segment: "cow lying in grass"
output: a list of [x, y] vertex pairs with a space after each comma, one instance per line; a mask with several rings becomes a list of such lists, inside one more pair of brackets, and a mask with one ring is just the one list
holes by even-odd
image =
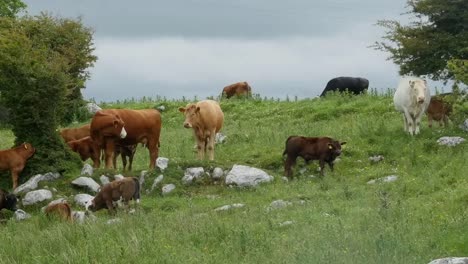
[[308, 163], [313, 160], [319, 160], [321, 177], [324, 173], [325, 162], [329, 165], [331, 170], [333, 171], [333, 162], [341, 153], [341, 146], [347, 143], [345, 142], [340, 142], [328, 137], [313, 137], [291, 136], [287, 139], [283, 156], [287, 155], [284, 165], [285, 170], [285, 174], [288, 178], [292, 178], [292, 166], [295, 165], [297, 157], [301, 157]]
[[2, 189], [0, 189], [0, 210], [2, 209], [6, 209], [12, 211], [16, 211], [17, 209], [17, 203], [18, 199], [17, 196]]
[[91, 200], [86, 204], [86, 209], [94, 212], [101, 209], [108, 208], [109, 214], [113, 214], [115, 209], [114, 202], [122, 200], [127, 207], [130, 200], [134, 199], [136, 203], [139, 203], [140, 195], [140, 187], [139, 180], [134, 177], [127, 177], [120, 180], [113, 181], [103, 186], [97, 195]]
[[20, 146], [6, 150], [0, 150], [0, 170], [10, 170], [12, 178], [13, 185], [13, 189], [17, 189], [18, 184], [19, 173], [20, 174], [24, 168], [28, 159], [33, 156], [35, 152], [35, 148], [29, 143], [24, 143], [20, 145]]
[[51, 216], [53, 215], [58, 217], [63, 220], [65, 220], [69, 222], [73, 222], [72, 213], [72, 211], [70, 205], [66, 202], [61, 202], [57, 203], [49, 204], [44, 211], [47, 216]]

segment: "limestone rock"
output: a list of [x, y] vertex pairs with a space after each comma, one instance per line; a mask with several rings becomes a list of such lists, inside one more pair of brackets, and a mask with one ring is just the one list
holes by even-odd
[[170, 193], [174, 190], [175, 190], [176, 186], [173, 184], [167, 184], [163, 186], [162, 189], [162, 194], [165, 195], [169, 194]]
[[442, 137], [437, 140], [437, 143], [439, 143], [439, 145], [444, 145], [452, 147], [457, 145], [465, 141], [465, 139], [461, 137], [451, 137], [445, 136], [447, 137]]
[[395, 175], [391, 175], [389, 176], [388, 176], [381, 178], [368, 181], [367, 184], [384, 183], [393, 182], [397, 180], [398, 178], [399, 177]]
[[89, 201], [93, 199], [94, 197], [88, 194], [78, 194], [74, 196], [74, 199], [75, 203], [81, 206], [86, 207], [86, 205]]
[[99, 191], [100, 187], [101, 186], [92, 179], [93, 178], [87, 177], [82, 176], [78, 178], [74, 180], [73, 180], [71, 184], [75, 186], [82, 187], [86, 187], [93, 191], [97, 193]]
[[93, 174], [93, 167], [89, 164], [84, 164], [84, 165], [81, 171], [80, 175], [83, 176], [92, 176]]
[[25, 197], [22, 200], [22, 204], [25, 205], [30, 205], [38, 203], [43, 201], [52, 199], [52, 192], [48, 190], [42, 189], [38, 190], [37, 190], [26, 193]]
[[240, 187], [254, 187], [261, 183], [265, 182], [269, 182], [273, 180], [273, 177], [268, 174], [262, 170], [255, 168], [247, 166], [241, 165], [234, 165], [233, 167], [226, 177], [225, 182], [228, 185], [232, 185], [234, 184]]
[[158, 157], [156, 160], [156, 166], [162, 170], [160, 171], [164, 171], [168, 166], [169, 159], [167, 158], [162, 157]]
[[27, 192], [33, 190], [35, 190], [38, 186], [39, 182], [44, 181], [52, 181], [57, 179], [61, 177], [62, 176], [58, 173], [54, 173], [48, 172], [50, 173], [36, 175], [31, 178], [25, 183], [16, 188], [14, 191], [15, 194]]

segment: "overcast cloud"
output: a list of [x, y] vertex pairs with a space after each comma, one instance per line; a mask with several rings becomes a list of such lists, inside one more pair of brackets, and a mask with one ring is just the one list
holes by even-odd
[[36, 14], [43, 10], [62, 17], [82, 17], [83, 23], [95, 30], [95, 46], [98, 59], [84, 93], [86, 98], [93, 98], [97, 101], [110, 101], [127, 98], [159, 95], [171, 98], [217, 96], [225, 85], [240, 81], [249, 81], [254, 92], [263, 96], [285, 98], [286, 96], [304, 98], [319, 95], [330, 78], [340, 76], [361, 76], [369, 79], [371, 87], [381, 90], [395, 86], [398, 81], [398, 67], [386, 60], [387, 54], [367, 47], [383, 36], [383, 29], [374, 25], [378, 19], [402, 19], [400, 14], [405, 12], [406, 0], [326, 0], [320, 1], [304, 0], [300, 1], [246, 0], [231, 1], [221, 0], [175, 0], [169, 1], [75, 0], [27, 0], [29, 14]]

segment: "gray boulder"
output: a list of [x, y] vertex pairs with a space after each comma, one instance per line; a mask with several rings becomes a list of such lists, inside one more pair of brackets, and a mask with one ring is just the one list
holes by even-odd
[[460, 127], [463, 131], [468, 132], [468, 119], [466, 119], [460, 126]]
[[234, 165], [233, 167], [226, 177], [225, 182], [228, 185], [236, 185], [240, 187], [256, 187], [259, 183], [268, 182], [272, 181], [274, 178], [262, 170], [255, 168], [247, 166], [241, 165]]
[[88, 202], [94, 198], [94, 197], [88, 194], [78, 194], [74, 196], [74, 199], [75, 203], [81, 206], [86, 207], [87, 202]]
[[219, 207], [213, 210], [216, 211], [225, 211], [237, 208], [241, 208], [245, 206], [245, 204], [240, 203], [236, 203], [231, 205], [226, 205]]
[[384, 183], [393, 182], [397, 180], [398, 178], [399, 177], [395, 175], [392, 175], [388, 176], [381, 178], [376, 179], [368, 181], [367, 184]]
[[268, 210], [281, 209], [289, 206], [293, 204], [292, 203], [288, 201], [280, 200], [276, 200], [272, 202], [268, 208]]
[[170, 193], [174, 190], [175, 190], [176, 186], [173, 184], [167, 184], [163, 186], [162, 189], [162, 194], [165, 195], [169, 194]]
[[62, 176], [58, 173], [52, 173], [50, 172], [43, 175], [41, 174], [36, 175], [31, 178], [25, 183], [16, 188], [14, 191], [15, 194], [27, 192], [33, 190], [35, 190], [38, 186], [39, 182], [44, 181], [52, 181], [57, 179], [61, 177]]
[[71, 184], [75, 186], [82, 187], [86, 187], [90, 189], [92, 191], [97, 193], [99, 191], [100, 187], [101, 186], [92, 179], [93, 178], [87, 177], [82, 176], [78, 178], [74, 180], [73, 180]]
[[22, 200], [22, 204], [25, 205], [30, 205], [38, 203], [43, 201], [52, 199], [52, 192], [48, 190], [42, 189], [38, 190], [28, 192]]
[[80, 211], [72, 211], [72, 217], [75, 223], [82, 224], [86, 222], [87, 221], [92, 220], [96, 220], [96, 216], [88, 212]]
[[167, 108], [163, 105], [161, 105], [157, 107], [157, 111], [158, 110], [161, 112], [165, 111], [166, 109]]
[[194, 180], [202, 178], [204, 174], [204, 169], [201, 167], [194, 167], [192, 168], [187, 168], [182, 179], [182, 182], [185, 184], [191, 184]]
[[144, 171], [141, 171], [139, 179], [140, 189], [142, 188], [145, 181], [145, 178], [148, 172], [146, 170], [142, 170]]
[[284, 222], [283, 222], [278, 225], [281, 227], [292, 225], [294, 224], [294, 221], [289, 220]]
[[215, 180], [219, 180], [224, 176], [224, 172], [222, 168], [217, 167], [215, 168], [214, 169], [212, 175], [212, 179]]
[[103, 175], [101, 175], [99, 179], [102, 185], [104, 185], [110, 182], [109, 178], [107, 176]]
[[14, 218], [18, 221], [26, 220], [27, 219], [31, 218], [31, 215], [27, 213], [21, 209], [19, 209], [14, 212]]
[[215, 138], [215, 143], [217, 144], [221, 144], [225, 142], [227, 137], [221, 133], [216, 133]]
[[115, 218], [113, 219], [109, 219], [106, 223], [110, 225], [111, 224], [115, 224], [120, 223], [123, 221], [119, 218]]
[[80, 174], [82, 176], [92, 176], [93, 174], [93, 167], [89, 164], [85, 163], [83, 167]]
[[437, 259], [430, 262], [429, 264], [468, 264], [468, 257], [451, 257], [447, 258]]
[[156, 160], [156, 166], [162, 170], [160, 171], [164, 171], [168, 166], [169, 159], [167, 158], [162, 157], [158, 157]]
[[164, 178], [164, 176], [162, 175], [158, 175], [160, 176], [156, 177], [152, 185], [151, 190], [152, 191], [156, 188], [159, 183], [161, 183]]
[[87, 103], [86, 108], [87, 109], [89, 113], [94, 115], [97, 111], [102, 110], [102, 108], [101, 108], [96, 104], [92, 102], [88, 102], [90, 103]]
[[369, 157], [369, 161], [373, 162], [374, 163], [380, 162], [380, 161], [384, 160], [384, 157], [381, 155], [377, 155]]
[[120, 174], [116, 174], [118, 175], [114, 175], [114, 180], [119, 180], [124, 179], [124, 176]]
[[439, 143], [439, 145], [444, 145], [452, 147], [457, 145], [465, 141], [465, 139], [461, 137], [451, 137], [445, 136], [447, 137], [442, 137], [437, 140], [437, 143]]

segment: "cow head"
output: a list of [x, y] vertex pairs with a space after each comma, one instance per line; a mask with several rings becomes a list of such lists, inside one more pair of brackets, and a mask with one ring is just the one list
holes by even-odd
[[94, 199], [91, 199], [85, 202], [85, 207], [86, 211], [90, 211], [94, 212], [98, 210], [100, 208], [96, 208], [96, 204]]
[[179, 111], [185, 114], [185, 120], [183, 124], [185, 128], [192, 128], [194, 123], [196, 123], [198, 120], [198, 115], [200, 111], [200, 107], [199, 107], [194, 104], [188, 104], [185, 108], [180, 106]]
[[18, 197], [15, 195], [10, 193], [10, 194], [5, 195], [5, 208], [11, 211], [16, 211], [18, 209], [17, 206]]
[[411, 95], [412, 93], [415, 97], [418, 104], [420, 104], [424, 103], [427, 89], [426, 84], [427, 84], [425, 80], [410, 80], [409, 83], [409, 85], [411, 89]]
[[36, 150], [30, 143], [24, 142], [24, 143], [20, 145], [20, 149], [22, 149], [24, 153], [25, 151], [27, 154], [27, 158], [31, 157], [35, 152]]
[[328, 148], [331, 153], [334, 157], [341, 155], [342, 149], [342, 145], [344, 145], [347, 143], [345, 142], [341, 142], [341, 143], [338, 141], [333, 141], [329, 143], [328, 144]]

